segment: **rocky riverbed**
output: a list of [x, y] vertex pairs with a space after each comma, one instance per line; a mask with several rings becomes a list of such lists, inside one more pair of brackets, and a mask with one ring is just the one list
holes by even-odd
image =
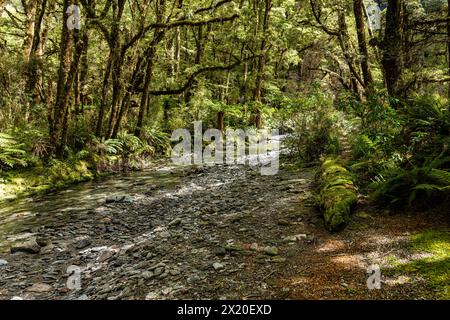
[[[77, 205], [77, 193], [72, 198], [72, 209], [53, 208], [52, 213], [19, 211], [3, 216], [0, 226], [4, 233], [3, 251], [0, 255], [0, 299], [262, 299], [285, 298], [371, 298], [414, 297], [417, 291], [392, 288], [388, 290], [370, 291], [366, 288], [366, 267], [382, 257], [384, 253], [399, 247], [398, 241], [382, 247], [383, 238], [402, 240], [403, 230], [390, 235], [372, 226], [380, 223], [379, 219], [392, 219], [360, 214], [345, 233], [335, 235], [325, 232], [320, 214], [314, 208], [313, 183], [315, 168], [294, 169], [287, 164], [276, 176], [261, 176], [257, 169], [247, 166], [223, 166], [193, 167], [177, 170], [166, 170], [160, 183], [154, 179], [131, 183], [127, 188], [98, 194], [90, 208]], [[377, 236], [382, 237], [372, 242], [366, 240]], [[404, 226], [412, 230], [419, 226]]]

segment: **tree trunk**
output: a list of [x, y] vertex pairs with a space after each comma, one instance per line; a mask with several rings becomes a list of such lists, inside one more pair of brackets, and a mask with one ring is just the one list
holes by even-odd
[[97, 120], [96, 131], [96, 136], [99, 137], [102, 135], [103, 120], [104, 118], [106, 106], [107, 95], [108, 89], [107, 91], [111, 71], [112, 61], [112, 53], [110, 52], [106, 66], [103, 79], [102, 87], [102, 91], [99, 111]]
[[146, 109], [147, 109], [147, 105], [149, 96], [150, 83], [153, 75], [153, 71], [154, 55], [157, 48], [151, 47], [148, 53], [147, 58], [147, 64], [146, 71], [144, 79], [144, 85], [140, 103], [138, 118], [135, 130], [135, 135], [139, 137], [141, 133], [142, 128]]
[[[139, 110], [138, 118], [134, 134], [139, 137], [141, 133], [144, 120], [145, 112], [147, 109], [149, 98], [149, 92], [151, 80], [153, 76], [153, 71], [154, 59], [156, 52], [157, 46], [163, 38], [165, 34], [166, 30], [158, 28], [154, 32], [154, 37], [147, 50], [145, 54], [147, 61], [146, 73], [145, 73], [143, 90], [140, 103]], [[156, 21], [160, 23], [164, 20], [163, 19], [165, 8], [165, 0], [158, 0], [156, 7]]]
[[364, 83], [367, 88], [373, 81], [372, 75], [369, 66], [369, 57], [366, 39], [365, 27], [363, 11], [363, 0], [354, 0], [353, 4], [354, 6], [354, 10], [356, 29], [357, 33], [359, 50], [360, 57], [361, 71], [362, 69]]
[[33, 44], [33, 40], [35, 32], [34, 33], [35, 27], [35, 21], [37, 6], [42, 1], [30, 0], [27, 1], [23, 0], [22, 1], [23, 8], [25, 12], [24, 31], [24, 39], [22, 47], [23, 55], [25, 62], [29, 62]]
[[261, 42], [260, 51], [260, 56], [258, 60], [258, 66], [256, 78], [254, 96], [254, 100], [257, 104], [257, 109], [255, 112], [255, 125], [257, 129], [262, 129], [262, 122], [261, 111], [258, 104], [261, 102], [261, 93], [265, 67], [267, 56], [266, 54], [267, 34], [269, 27], [269, 21], [272, 4], [272, 0], [265, 0], [265, 5], [263, 27], [263, 37]]
[[89, 27], [88, 22], [85, 24], [85, 28], [83, 36], [84, 47], [81, 58], [80, 75], [80, 80], [79, 78], [80, 85], [79, 100], [81, 104], [81, 108], [80, 112], [82, 113], [84, 112], [83, 108], [86, 103], [86, 99], [88, 94], [87, 92], [87, 88], [89, 69], [89, 58], [88, 54], [89, 42]]
[[71, 36], [66, 23], [69, 16], [67, 12], [69, 5], [69, 0], [63, 0], [63, 12], [62, 27], [60, 49], [60, 61], [58, 73], [57, 90], [55, 103], [53, 109], [51, 120], [49, 125], [50, 129], [50, 138], [52, 143], [56, 150], [56, 155], [61, 156], [62, 155], [63, 147], [60, 142], [62, 124], [64, 119], [67, 102], [66, 82], [68, 69], [70, 64], [71, 44]]
[[123, 98], [122, 102], [111, 136], [111, 138], [115, 139], [119, 132], [121, 123], [123, 118], [128, 111], [128, 109], [132, 94], [137, 84], [139, 78], [138, 76], [141, 69], [144, 58], [140, 57], [136, 63], [135, 66], [132, 77], [130, 81], [127, 86], [126, 91], [125, 97]]
[[339, 43], [343, 53], [346, 62], [350, 72], [351, 82], [351, 86], [356, 95], [360, 97], [359, 85], [364, 87], [364, 82], [361, 78], [359, 73], [355, 65], [355, 60], [351, 44], [348, 28], [346, 21], [345, 11], [341, 10], [338, 14], [339, 28]]
[[[447, 22], [447, 56], [448, 70], [448, 74], [450, 77], [450, 0], [448, 0], [448, 5], [447, 16], [449, 20]], [[450, 107], [450, 81], [448, 87], [448, 91], [449, 109]]]
[[384, 51], [382, 61], [383, 68], [386, 85], [389, 94], [394, 97], [399, 97], [401, 94], [401, 82], [403, 67], [403, 2], [402, 0], [389, 0], [387, 9], [385, 34], [383, 46]]
[[224, 113], [223, 111], [219, 111], [217, 114], [217, 129], [223, 132], [225, 128], [224, 123]]

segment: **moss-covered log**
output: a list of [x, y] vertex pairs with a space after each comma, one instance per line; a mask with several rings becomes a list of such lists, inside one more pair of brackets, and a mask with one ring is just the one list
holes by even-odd
[[354, 184], [354, 176], [341, 164], [340, 164], [338, 159], [328, 159], [323, 162], [320, 179], [320, 192], [318, 198], [319, 205], [324, 215], [325, 224], [327, 229], [331, 231], [340, 231], [349, 223], [351, 211], [357, 200], [357, 190]]

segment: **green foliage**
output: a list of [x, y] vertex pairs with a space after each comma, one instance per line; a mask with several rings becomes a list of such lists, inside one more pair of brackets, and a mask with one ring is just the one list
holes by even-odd
[[[439, 98], [432, 96], [419, 96], [410, 100], [401, 108], [397, 111], [392, 111], [390, 106], [383, 102], [384, 98], [374, 99], [378, 95], [374, 94], [367, 103], [371, 110], [362, 124], [362, 129], [353, 137], [352, 148], [353, 169], [358, 172], [362, 183], [369, 182], [368, 187], [373, 193], [373, 199], [381, 202], [399, 205], [422, 203], [428, 199], [445, 199], [449, 193], [450, 179], [448, 174], [450, 167], [448, 147], [450, 142], [449, 137], [450, 117], [448, 109]], [[385, 110], [384, 114], [379, 110]]]
[[124, 168], [134, 169], [138, 169], [144, 166], [144, 159], [149, 156], [154, 155], [155, 149], [134, 135], [126, 132], [121, 132], [118, 136], [122, 149], [120, 154], [123, 162], [122, 164]]
[[0, 133], [0, 169], [3, 170], [9, 169], [17, 167], [24, 167], [28, 165], [27, 158], [27, 152], [23, 148], [25, 144], [18, 143], [13, 137], [9, 135], [4, 133]]
[[91, 143], [91, 149], [94, 153], [100, 155], [98, 156], [112, 155], [116, 155], [121, 153], [123, 148], [122, 142], [118, 139], [107, 139], [103, 138], [99, 139], [95, 137], [94, 137]]
[[396, 263], [390, 268], [385, 271], [389, 274], [404, 274], [420, 276], [426, 280], [428, 285], [432, 286], [436, 293], [438, 298], [445, 299], [450, 299], [450, 230], [430, 230], [425, 232], [412, 235], [408, 250], [413, 253], [426, 254], [425, 257], [401, 263]]
[[445, 169], [439, 167], [445, 164], [450, 164], [450, 157], [431, 159], [422, 166], [412, 166], [412, 168], [405, 168], [397, 167], [388, 169], [378, 175], [371, 184], [370, 187], [374, 190], [373, 197], [379, 201], [388, 202], [392, 204], [403, 204], [406, 202], [410, 205], [417, 200], [425, 200], [433, 197], [438, 198], [444, 198], [450, 195], [450, 166]]
[[161, 129], [155, 126], [147, 126], [143, 128], [143, 138], [146, 143], [153, 148], [154, 152], [158, 154], [164, 155], [168, 155], [171, 149], [171, 141], [169, 135], [161, 130]]
[[404, 138], [407, 142], [409, 147], [407, 151], [412, 155], [412, 161], [419, 163], [423, 163], [427, 157], [435, 157], [441, 153], [443, 149], [449, 148], [450, 140], [450, 112], [447, 104], [444, 104], [438, 97], [432, 96], [423, 96], [412, 99], [410, 103], [405, 109], [405, 121]]
[[293, 133], [285, 140], [293, 155], [304, 161], [311, 161], [318, 160], [321, 155], [329, 153], [335, 154], [339, 154], [341, 148], [338, 137], [340, 129], [339, 124], [341, 115], [333, 107], [330, 100], [323, 94], [315, 92], [306, 98], [294, 100], [294, 103], [289, 108], [293, 111], [290, 116], [289, 126], [293, 127]]

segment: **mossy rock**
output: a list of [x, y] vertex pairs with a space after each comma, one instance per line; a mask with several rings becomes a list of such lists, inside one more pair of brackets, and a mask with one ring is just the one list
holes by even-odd
[[323, 213], [326, 228], [331, 231], [339, 231], [345, 228], [349, 223], [352, 210], [357, 201], [357, 189], [354, 185], [354, 176], [342, 165], [338, 159], [328, 159], [323, 162], [319, 186], [320, 184], [320, 190], [318, 198], [319, 205]]

